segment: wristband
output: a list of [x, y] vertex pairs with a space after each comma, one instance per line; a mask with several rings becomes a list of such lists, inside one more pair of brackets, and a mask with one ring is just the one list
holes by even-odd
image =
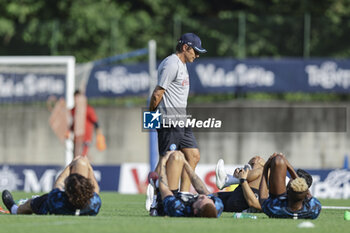
[[246, 180], [248, 179], [240, 178], [240, 184], [242, 184], [246, 181], [248, 181]]

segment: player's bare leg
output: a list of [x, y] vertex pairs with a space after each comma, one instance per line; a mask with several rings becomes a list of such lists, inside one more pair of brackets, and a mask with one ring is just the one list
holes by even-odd
[[31, 203], [32, 199], [28, 199], [26, 202], [21, 205], [19, 205], [17, 210], [17, 214], [32, 214], [33, 212], [31, 207]]
[[270, 194], [278, 195], [282, 194], [286, 192], [285, 178], [287, 173], [287, 165], [285, 159], [283, 155], [277, 154], [272, 160], [270, 166], [269, 188], [269, 190]]
[[76, 173], [81, 175], [87, 178], [88, 178], [89, 170], [89, 162], [87, 158], [82, 156], [79, 156], [78, 159], [73, 160], [70, 166], [70, 174]]
[[[184, 154], [186, 159], [193, 170], [194, 170], [200, 159], [200, 153], [198, 148], [185, 148], [181, 150]], [[185, 171], [183, 171], [181, 177], [181, 182], [180, 191], [185, 192], [189, 192], [190, 190], [191, 182], [189, 177]]]
[[75, 159], [72, 162], [70, 166], [70, 174], [75, 173], [79, 174], [89, 179], [90, 181], [93, 185], [96, 193], [99, 193], [99, 186], [94, 175], [92, 166], [91, 165], [87, 157], [85, 156], [80, 156]]
[[173, 154], [171, 154], [167, 162], [166, 172], [167, 172], [168, 181], [169, 189], [172, 190], [177, 190], [179, 187], [179, 183], [180, 177], [183, 171], [183, 163], [184, 165], [183, 158], [184, 156], [182, 152], [178, 151], [173, 151], [175, 152], [169, 152]]

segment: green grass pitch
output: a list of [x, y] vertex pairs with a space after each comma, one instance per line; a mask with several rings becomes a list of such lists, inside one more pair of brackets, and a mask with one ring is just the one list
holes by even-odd
[[[22, 232], [29, 233], [53, 233], [76, 232], [86, 233], [90, 232], [97, 233], [102, 232], [125, 233], [129, 232], [142, 233], [188, 233], [186, 232], [194, 233], [198, 232], [202, 233], [237, 232], [288, 232], [292, 233], [297, 232], [310, 232], [325, 233], [348, 232], [350, 228], [350, 221], [344, 220], [344, 210], [323, 210], [317, 220], [313, 220], [315, 228], [299, 228], [296, 226], [304, 220], [278, 219], [270, 219], [263, 214], [255, 214], [258, 219], [236, 219], [232, 218], [233, 213], [225, 213], [218, 219], [182, 218], [158, 217], [149, 217], [144, 207], [145, 199], [145, 195], [124, 195], [112, 192], [101, 192], [102, 203], [102, 207], [98, 216], [94, 217], [58, 216], [18, 215], [0, 214], [0, 231], [6, 233], [18, 233]], [[322, 205], [350, 206], [350, 200], [321, 200]], [[14, 198], [18, 199], [31, 196], [30, 194], [19, 192], [13, 192]]]

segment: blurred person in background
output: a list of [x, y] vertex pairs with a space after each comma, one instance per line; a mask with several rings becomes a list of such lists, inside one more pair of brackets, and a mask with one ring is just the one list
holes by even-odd
[[92, 142], [94, 129], [96, 133], [96, 146], [98, 150], [103, 151], [106, 147], [105, 143], [105, 139], [99, 126], [98, 119], [97, 115], [93, 107], [87, 104], [86, 97], [78, 89], [74, 93], [74, 100], [75, 106], [71, 109], [72, 123], [70, 129], [71, 132], [74, 132], [74, 157], [81, 155], [83, 156], [87, 156], [89, 148]]

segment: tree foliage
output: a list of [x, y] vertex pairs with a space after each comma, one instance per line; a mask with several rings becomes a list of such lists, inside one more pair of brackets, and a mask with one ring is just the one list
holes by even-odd
[[[0, 0], [0, 55], [75, 55], [79, 63], [98, 59], [145, 47], [150, 39], [156, 39], [158, 46], [158, 57], [163, 57], [174, 51], [176, 41], [182, 33], [192, 31], [200, 35], [204, 46], [209, 51], [207, 56], [237, 56], [244, 46], [245, 57], [278, 57], [303, 56], [304, 42], [304, 15], [308, 13], [311, 17], [310, 46], [310, 55], [316, 57], [326, 56], [339, 57], [348, 57], [350, 53], [350, 44], [346, 42], [350, 32], [350, 0], [305, 0], [301, 1], [289, 0], [269, 0], [265, 1], [251, 0], [221, 0], [211, 1], [193, 0], [189, 1], [185, 0], [98, 0]], [[243, 40], [244, 44], [240, 44], [239, 37]]]

